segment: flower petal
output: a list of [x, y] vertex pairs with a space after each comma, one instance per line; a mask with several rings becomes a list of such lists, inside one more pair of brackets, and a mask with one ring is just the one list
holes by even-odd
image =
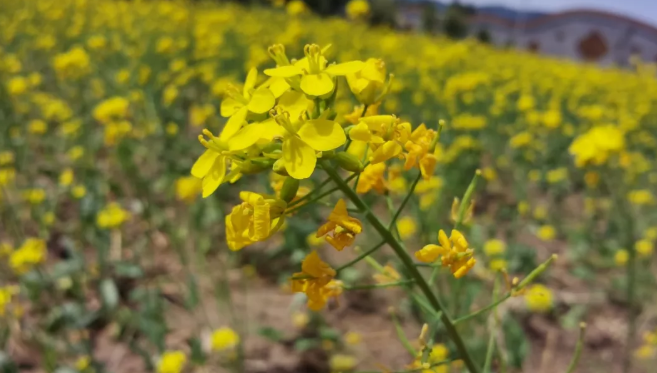
[[275, 68], [263, 70], [265, 74], [272, 77], [276, 77], [287, 78], [303, 74], [303, 71], [297, 66], [290, 65], [288, 66], [282, 66]]
[[221, 116], [227, 118], [232, 116], [244, 106], [244, 104], [230, 97], [228, 97], [221, 101], [220, 112]]
[[332, 150], [342, 145], [346, 142], [346, 137], [342, 128], [337, 122], [323, 119], [317, 119], [305, 122], [299, 130], [297, 134], [304, 142], [317, 151], [325, 151]]
[[326, 73], [333, 76], [341, 76], [355, 73], [360, 71], [365, 67], [365, 63], [361, 61], [353, 61], [334, 65], [330, 65], [323, 71]]
[[370, 158], [371, 163], [375, 164], [386, 161], [400, 154], [403, 150], [401, 145], [395, 141], [388, 141], [376, 149]]
[[276, 98], [280, 98], [283, 94], [289, 90], [290, 86], [284, 78], [277, 78], [273, 77], [268, 80], [266, 85]]
[[290, 136], [283, 142], [282, 149], [282, 153], [285, 167], [290, 176], [296, 179], [304, 179], [311, 176], [315, 168], [317, 159], [315, 151], [308, 145], [296, 136]]
[[238, 132], [243, 125], [246, 121], [246, 117], [248, 113], [247, 107], [242, 107], [240, 110], [230, 117], [223, 129], [220, 135], [220, 140], [225, 141], [229, 139]]
[[261, 87], [254, 91], [252, 96], [247, 106], [248, 110], [254, 113], [259, 114], [266, 113], [274, 107], [275, 103], [275, 97], [271, 91], [267, 88]]
[[327, 74], [323, 73], [316, 74], [304, 75], [301, 80], [300, 87], [303, 92], [311, 96], [322, 96], [330, 93], [334, 90], [335, 85], [331, 77]]
[[205, 198], [212, 194], [219, 186], [222, 182], [226, 173], [226, 160], [225, 156], [219, 156], [215, 161], [210, 171], [203, 179], [202, 184], [203, 198]]
[[208, 173], [212, 167], [216, 159], [219, 155], [219, 153], [213, 150], [207, 149], [197, 160], [194, 164], [191, 170], [191, 174], [195, 177], [201, 179], [205, 177]]
[[251, 124], [244, 127], [228, 140], [229, 151], [239, 151], [247, 148], [261, 140], [272, 140], [274, 137], [282, 135], [282, 127], [276, 124], [275, 119], [271, 118], [265, 121]]
[[295, 121], [301, 116], [302, 112], [307, 111], [312, 104], [312, 101], [310, 100], [301, 92], [291, 90], [286, 92], [282, 95], [278, 101], [278, 106], [284, 111], [289, 112], [291, 121]]
[[248, 97], [249, 93], [255, 86], [257, 79], [257, 73], [258, 73], [256, 68], [252, 68], [247, 75], [243, 89], [243, 95], [244, 97]]

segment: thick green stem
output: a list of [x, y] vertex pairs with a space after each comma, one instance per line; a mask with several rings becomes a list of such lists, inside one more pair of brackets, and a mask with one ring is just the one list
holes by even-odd
[[349, 187], [334, 169], [325, 160], [319, 160], [324, 169], [348, 199], [365, 214], [365, 218], [393, 250], [404, 265], [410, 275], [424, 294], [435, 311], [441, 312], [441, 320], [444, 325], [445, 330], [456, 347], [462, 360], [471, 373], [478, 373], [479, 369], [470, 355], [464, 342], [448, 314], [445, 308], [434, 294], [430, 287], [416, 267], [414, 261], [392, 234], [361, 199], [354, 190]]
[[401, 213], [413, 194], [416, 187], [421, 178], [421, 173], [418, 173], [417, 177], [416, 178], [412, 184], [406, 196], [397, 210], [393, 216], [389, 225], [389, 229], [392, 229], [394, 227], [397, 220]]

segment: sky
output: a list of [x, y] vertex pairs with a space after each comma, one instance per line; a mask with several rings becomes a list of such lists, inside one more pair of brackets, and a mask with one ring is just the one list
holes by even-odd
[[657, 27], [657, 0], [461, 0], [462, 3], [476, 5], [501, 5], [512, 8], [522, 10], [534, 10], [554, 12], [572, 9], [582, 9], [582, 8], [603, 10], [626, 15], [636, 19], [653, 25]]

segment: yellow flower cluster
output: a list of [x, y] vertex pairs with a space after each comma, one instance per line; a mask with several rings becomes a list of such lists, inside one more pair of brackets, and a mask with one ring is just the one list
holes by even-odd
[[439, 245], [433, 244], [426, 245], [420, 250], [415, 253], [415, 257], [420, 261], [424, 263], [432, 263], [436, 261], [440, 258], [441, 262], [444, 267], [449, 267], [455, 278], [461, 278], [475, 265], [476, 261], [473, 255], [473, 249], [469, 248], [468, 243], [462, 233], [457, 230], [453, 229], [449, 238], [441, 228], [438, 235], [438, 239]]

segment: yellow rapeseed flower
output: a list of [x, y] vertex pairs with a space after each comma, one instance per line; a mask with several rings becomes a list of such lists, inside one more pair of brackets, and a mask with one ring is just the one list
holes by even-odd
[[354, 241], [357, 234], [361, 233], [362, 229], [362, 224], [358, 219], [349, 216], [345, 201], [341, 198], [336, 204], [333, 210], [328, 217], [328, 222], [318, 228], [316, 236], [319, 237], [325, 236], [326, 241], [333, 246], [336, 250], [341, 251], [347, 246], [351, 245]]
[[176, 180], [175, 187], [176, 195], [177, 199], [189, 203], [193, 202], [200, 193], [201, 193], [202, 189], [201, 181], [198, 178], [191, 176], [187, 177], [181, 177]]
[[162, 354], [159, 360], [157, 366], [157, 373], [181, 373], [186, 363], [187, 359], [186, 355], [181, 351], [167, 351]]
[[419, 251], [415, 252], [415, 257], [420, 261], [426, 263], [433, 263], [440, 257], [443, 266], [450, 268], [455, 278], [461, 278], [475, 265], [476, 261], [473, 255], [473, 249], [469, 248], [468, 243], [464, 236], [457, 230], [453, 230], [449, 239], [442, 228], [438, 235], [438, 241], [440, 245], [430, 244], [425, 246]]
[[291, 285], [292, 291], [305, 293], [308, 298], [308, 307], [312, 310], [317, 311], [323, 308], [329, 298], [339, 296], [342, 291], [342, 286], [340, 281], [333, 280], [336, 274], [335, 270], [331, 268], [328, 264], [322, 261], [316, 251], [312, 251], [302, 262], [302, 272], [295, 273], [291, 280]]
[[250, 192], [240, 192], [240, 198], [243, 202], [233, 208], [230, 214], [226, 216], [225, 220], [226, 228], [226, 238], [229, 249], [233, 251], [237, 251], [248, 245], [265, 240], [280, 229], [285, 219], [284, 213], [287, 205], [283, 200]]
[[536, 284], [530, 286], [527, 290], [524, 296], [526, 305], [529, 310], [536, 312], [544, 312], [548, 311], [552, 308], [553, 304], [553, 295], [551, 290], [545, 286], [541, 284]]
[[33, 238], [28, 238], [21, 246], [10, 254], [9, 261], [10, 266], [14, 272], [20, 275], [25, 273], [32, 269], [35, 266], [45, 261], [47, 255], [46, 244], [44, 240]]
[[537, 234], [537, 236], [542, 240], [547, 242], [553, 240], [556, 236], [556, 232], [555, 228], [551, 225], [543, 225], [538, 229]]
[[225, 351], [234, 349], [240, 342], [240, 338], [238, 334], [232, 329], [228, 327], [222, 327], [213, 331], [211, 338], [211, 347], [213, 351]]
[[119, 204], [115, 202], [110, 202], [106, 207], [97, 213], [96, 222], [99, 228], [109, 229], [116, 228], [120, 226], [125, 222], [131, 218], [130, 213], [122, 208]]

